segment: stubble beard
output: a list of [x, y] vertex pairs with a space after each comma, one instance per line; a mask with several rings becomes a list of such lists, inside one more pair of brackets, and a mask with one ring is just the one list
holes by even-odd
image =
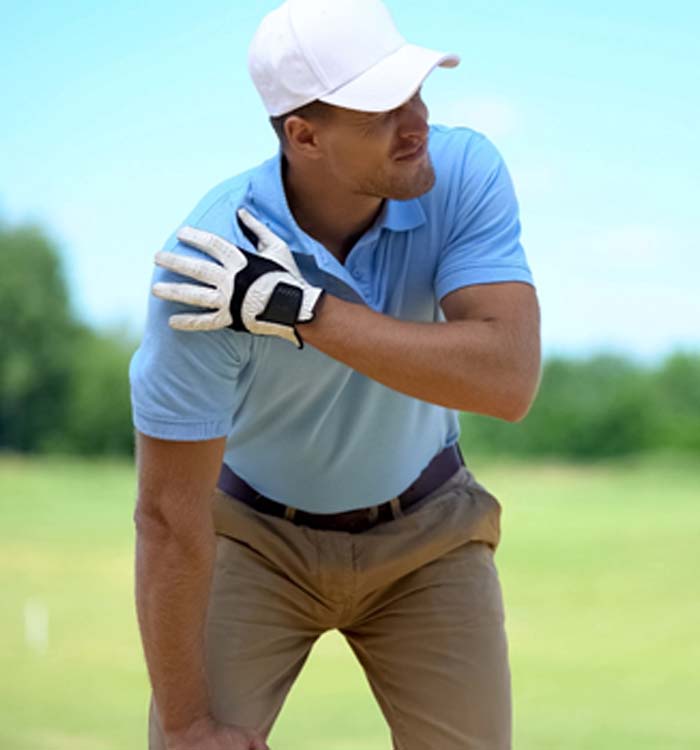
[[410, 200], [421, 196], [431, 190], [435, 183], [436, 178], [434, 169], [429, 154], [426, 153], [424, 158], [412, 165], [412, 169], [407, 165], [402, 165], [389, 169], [378, 171], [368, 182], [366, 192], [377, 197], [385, 198], [402, 201]]

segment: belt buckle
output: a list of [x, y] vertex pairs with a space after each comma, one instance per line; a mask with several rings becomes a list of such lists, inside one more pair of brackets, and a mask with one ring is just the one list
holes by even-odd
[[358, 509], [342, 514], [344, 516], [343, 520], [339, 522], [338, 528], [349, 533], [359, 533], [368, 529], [375, 525], [379, 517], [379, 507], [375, 505], [367, 508]]
[[367, 529], [368, 527], [369, 515], [366, 511], [366, 509], [358, 509], [354, 511], [350, 511], [347, 515], [339, 524], [339, 528], [350, 533], [358, 533]]

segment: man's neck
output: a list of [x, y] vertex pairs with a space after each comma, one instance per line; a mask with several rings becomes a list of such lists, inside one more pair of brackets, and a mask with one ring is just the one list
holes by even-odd
[[299, 227], [305, 232], [319, 242], [343, 264], [352, 248], [360, 237], [372, 226], [383, 208], [384, 199], [353, 194], [328, 180], [319, 179], [317, 175], [303, 175], [299, 169], [293, 169], [284, 157], [282, 163], [283, 182], [289, 207]]

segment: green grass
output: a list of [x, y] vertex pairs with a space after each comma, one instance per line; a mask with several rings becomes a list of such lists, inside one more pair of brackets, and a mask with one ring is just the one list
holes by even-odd
[[[515, 750], [687, 750], [700, 747], [700, 638], [700, 468], [670, 460], [589, 466], [493, 463], [481, 458], [473, 464], [479, 479], [499, 497], [504, 508], [503, 539], [497, 558], [506, 600], [515, 700]], [[6, 750], [130, 750], [144, 747], [148, 689], [134, 613], [132, 587], [134, 473], [129, 464], [6, 458], [0, 460], [0, 748]], [[275, 728], [269, 744], [276, 750], [389, 750], [388, 733], [363, 676], [340, 636], [328, 633], [318, 643]], [[27, 605], [49, 612], [49, 643], [46, 651], [26, 641], [25, 620]]]

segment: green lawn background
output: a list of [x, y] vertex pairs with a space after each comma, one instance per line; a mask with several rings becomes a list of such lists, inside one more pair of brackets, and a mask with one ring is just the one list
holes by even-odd
[[[500, 498], [503, 508], [503, 539], [497, 558], [506, 601], [515, 704], [515, 750], [697, 750], [700, 740], [700, 465], [668, 459], [585, 466], [507, 463], [478, 459], [471, 464], [479, 479]], [[144, 747], [148, 688], [133, 607], [133, 508], [135, 491], [133, 467], [126, 463], [5, 457], [0, 460], [0, 749], [7, 750], [133, 750]], [[342, 639], [332, 632], [320, 639], [269, 740], [272, 750], [389, 750], [388, 733], [363, 677]], [[48, 612], [49, 642], [46, 650], [27, 641], [27, 615]]]

